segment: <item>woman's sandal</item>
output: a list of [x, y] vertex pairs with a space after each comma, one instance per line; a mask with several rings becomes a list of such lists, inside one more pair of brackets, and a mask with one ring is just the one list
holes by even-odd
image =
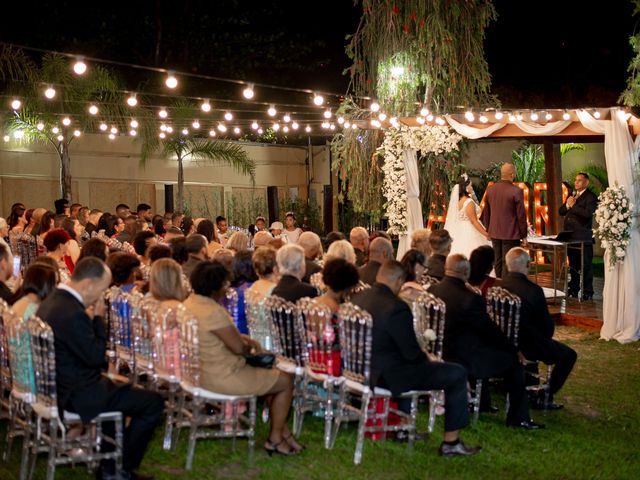
[[[306, 446], [297, 442], [297, 439], [291, 434], [288, 436], [283, 438], [283, 441], [287, 442], [292, 449], [298, 453], [302, 451], [306, 450]], [[297, 448], [288, 441], [292, 439], [299, 445], [299, 448]]]
[[[278, 455], [289, 456], [298, 455], [299, 451], [289, 445], [285, 438], [278, 443], [274, 443], [268, 439], [264, 448], [264, 449], [270, 457], [274, 454]], [[285, 444], [290, 447], [288, 451], [282, 451], [278, 449], [278, 445]]]

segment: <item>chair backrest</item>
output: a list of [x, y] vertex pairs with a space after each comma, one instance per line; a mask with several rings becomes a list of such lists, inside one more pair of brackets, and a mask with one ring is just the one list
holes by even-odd
[[273, 334], [271, 328], [270, 316], [265, 306], [265, 300], [267, 297], [262, 296], [250, 289], [245, 291], [245, 314], [247, 321], [247, 325], [250, 337], [259, 342], [265, 350], [270, 351], [273, 349]]
[[416, 300], [412, 302], [412, 309], [414, 328], [418, 342], [423, 349], [440, 359], [442, 358], [446, 307], [444, 301], [430, 293], [424, 292], [419, 295]]
[[38, 245], [36, 237], [32, 236], [33, 235], [22, 233], [16, 240], [17, 248], [17, 252], [21, 260], [21, 272], [24, 273], [28, 267], [38, 256]]
[[295, 303], [289, 302], [278, 296], [272, 295], [265, 299], [265, 307], [270, 317], [274, 343], [274, 351], [280, 359], [295, 363], [297, 365], [303, 365], [301, 353], [299, 331], [296, 325], [298, 321], [299, 311]]
[[155, 308], [149, 310], [149, 322], [153, 337], [153, 365], [156, 374], [178, 381], [181, 376], [181, 364], [182, 360], [181, 341], [181, 328], [180, 324], [188, 314], [186, 309], [181, 303], [174, 307], [167, 307], [158, 304]]
[[314, 287], [315, 287], [318, 293], [318, 295], [321, 295], [326, 291], [326, 287], [322, 281], [322, 273], [321, 271], [313, 274], [309, 277], [310, 279], [310, 284]]
[[423, 274], [419, 280], [419, 282], [425, 289], [425, 290], [429, 288], [432, 285], [438, 284], [440, 282], [437, 278], [430, 276], [426, 274]]
[[57, 408], [56, 369], [54, 335], [50, 326], [35, 315], [27, 319], [27, 328], [29, 333], [34, 371], [37, 402], [51, 408]]
[[114, 362], [116, 355], [115, 329], [114, 331], [115, 323], [111, 309], [114, 298], [118, 295], [120, 289], [116, 286], [111, 286], [104, 294], [103, 298], [105, 305], [105, 318], [107, 329], [107, 344], [106, 355], [110, 362]]
[[370, 370], [372, 351], [372, 333], [373, 321], [371, 315], [357, 306], [349, 302], [341, 305], [338, 313], [342, 367], [342, 376], [350, 380], [369, 386], [370, 380]]
[[180, 375], [181, 380], [195, 387], [200, 387], [200, 369], [199, 338], [198, 321], [196, 317], [189, 313], [189, 311], [181, 305], [182, 308], [177, 309], [177, 323], [179, 330]]
[[152, 373], [154, 369], [154, 342], [153, 319], [158, 307], [158, 303], [155, 299], [145, 297], [135, 301], [132, 306], [131, 319], [131, 326], [135, 364], [137, 368], [141, 368]]
[[239, 328], [238, 322], [239, 318], [239, 300], [237, 291], [235, 289], [230, 287], [231, 288], [227, 288], [224, 301], [224, 306], [231, 317], [232, 317], [234, 325]]
[[347, 291], [344, 297], [345, 301], [349, 302], [354, 295], [367, 289], [371, 287], [371, 285], [367, 284], [360, 280], [356, 285]]
[[521, 305], [521, 301], [518, 296], [501, 287], [490, 287], [487, 292], [487, 309], [489, 314], [492, 319], [501, 329], [514, 346], [518, 347], [518, 338], [520, 317]]
[[333, 313], [327, 305], [318, 302], [309, 298], [302, 298], [297, 303], [299, 314], [297, 325], [299, 332], [302, 359], [303, 363], [314, 371], [338, 376], [340, 371], [339, 348], [337, 350], [338, 355], [334, 355], [336, 342], [338, 335], [337, 323], [333, 321]]
[[4, 300], [0, 299], [0, 394], [6, 391], [10, 391], [12, 387], [12, 378], [10, 366], [8, 338], [6, 324], [9, 316], [11, 312], [10, 308]]
[[34, 401], [36, 392], [30, 340], [28, 329], [25, 321], [10, 310], [4, 307], [0, 307], [7, 343], [12, 384], [12, 388], [16, 391]]
[[125, 292], [120, 289], [111, 297], [109, 319], [111, 323], [110, 328], [113, 332], [114, 343], [116, 352], [118, 356], [126, 356], [133, 360], [133, 340], [131, 324], [132, 312], [137, 305], [142, 299], [142, 295], [137, 292]]

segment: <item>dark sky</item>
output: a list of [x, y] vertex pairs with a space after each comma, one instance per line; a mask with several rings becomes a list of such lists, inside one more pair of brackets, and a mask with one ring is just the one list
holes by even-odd
[[[0, 20], [0, 40], [42, 48], [85, 53], [97, 57], [290, 86], [321, 89], [344, 93], [349, 80], [341, 74], [350, 61], [344, 53], [345, 35], [355, 32], [360, 16], [360, 9], [349, 0], [315, 2], [286, 0], [271, 1], [193, 0], [131, 0], [127, 2], [63, 1], [44, 0], [33, 2], [5, 2]], [[504, 107], [544, 107], [608, 106], [615, 103], [626, 82], [626, 69], [632, 53], [627, 40], [637, 24], [631, 16], [633, 8], [629, 0], [609, 0], [590, 7], [590, 2], [570, 0], [494, 0], [499, 18], [487, 29], [486, 54], [493, 80], [493, 89], [500, 97]], [[122, 70], [121, 74], [130, 88], [154, 88], [153, 83], [143, 83], [151, 75]], [[190, 89], [182, 93], [204, 95], [225, 91], [223, 85], [190, 81]]]

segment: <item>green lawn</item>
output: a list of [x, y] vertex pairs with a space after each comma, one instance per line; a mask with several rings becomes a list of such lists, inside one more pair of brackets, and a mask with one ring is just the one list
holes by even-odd
[[[183, 471], [186, 443], [183, 436], [175, 454], [162, 451], [159, 430], [146, 456], [141, 471], [159, 478], [207, 479], [212, 478], [235, 479], [296, 479], [300, 478], [329, 479], [356, 478], [411, 479], [521, 478], [525, 479], [640, 479], [640, 344], [623, 345], [598, 340], [597, 335], [569, 327], [558, 327], [558, 337], [576, 349], [579, 355], [575, 370], [557, 400], [565, 404], [565, 410], [547, 413], [533, 412], [534, 419], [547, 425], [547, 429], [531, 433], [509, 429], [504, 426], [502, 414], [481, 416], [478, 425], [463, 430], [463, 438], [472, 445], [481, 444], [484, 449], [477, 457], [448, 459], [438, 457], [437, 450], [442, 434], [442, 420], [438, 421], [435, 435], [427, 441], [417, 443], [413, 454], [408, 453], [405, 446], [392, 442], [365, 442], [363, 463], [356, 468], [352, 462], [355, 439], [355, 427], [342, 428], [333, 451], [322, 449], [322, 423], [319, 419], [306, 417], [301, 440], [309, 449], [295, 458], [270, 457], [257, 449], [254, 466], [246, 464], [246, 441], [238, 441], [236, 451], [232, 451], [231, 441], [202, 441], [197, 445], [194, 469], [190, 472]], [[0, 479], [17, 478], [19, 444], [8, 464], [0, 462]], [[57, 474], [58, 479], [79, 479], [92, 478], [82, 466], [74, 469], [59, 467]], [[39, 461], [35, 478], [44, 478], [45, 461], [43, 456]], [[267, 430], [261, 423], [258, 434], [258, 446], [262, 446]]]

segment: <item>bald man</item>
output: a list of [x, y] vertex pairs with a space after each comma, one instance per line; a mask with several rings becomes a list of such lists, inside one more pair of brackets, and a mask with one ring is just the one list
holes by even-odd
[[382, 237], [377, 237], [370, 243], [369, 250], [369, 261], [363, 266], [359, 268], [359, 274], [360, 280], [366, 284], [371, 285], [375, 283], [377, 274], [381, 264], [389, 260], [393, 259], [393, 248], [392, 244], [389, 240]]
[[524, 205], [524, 191], [513, 184], [516, 174], [514, 164], [506, 163], [501, 166], [501, 180], [488, 188], [485, 197], [485, 205], [480, 218], [488, 232], [495, 252], [495, 266], [496, 276], [500, 278], [507, 271], [503, 268], [505, 255], [510, 249], [520, 245], [523, 239], [526, 245], [527, 231], [527, 217]]

